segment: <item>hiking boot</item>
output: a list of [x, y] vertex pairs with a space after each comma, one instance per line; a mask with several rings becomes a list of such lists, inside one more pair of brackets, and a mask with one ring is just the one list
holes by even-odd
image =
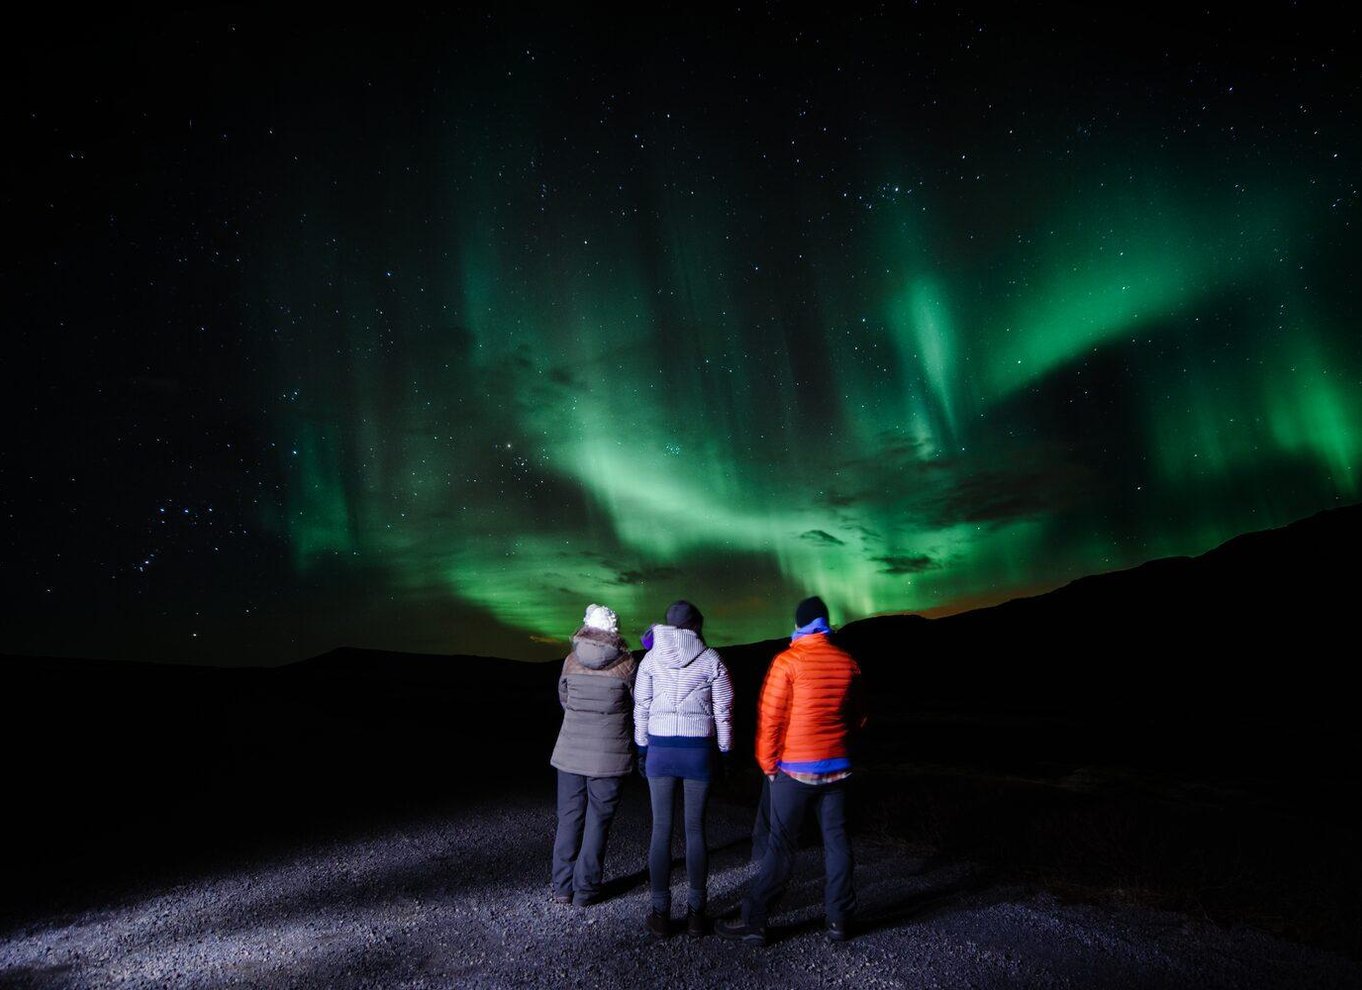
[[828, 921], [826, 928], [826, 935], [829, 940], [835, 942], [846, 942], [850, 937], [847, 921]]
[[706, 915], [703, 910], [698, 911], [688, 908], [686, 920], [686, 931], [689, 936], [696, 937], [702, 937], [708, 933], [709, 927]]
[[717, 922], [714, 927], [715, 934], [729, 941], [737, 941], [760, 946], [766, 945], [766, 930], [765, 926], [750, 925], [740, 917], [732, 919], [722, 919]]
[[572, 902], [572, 894], [568, 893], [554, 893], [551, 898], [553, 903], [557, 905], [570, 905]]
[[651, 908], [645, 924], [650, 935], [656, 938], [667, 938], [670, 933], [670, 919], [668, 915]]

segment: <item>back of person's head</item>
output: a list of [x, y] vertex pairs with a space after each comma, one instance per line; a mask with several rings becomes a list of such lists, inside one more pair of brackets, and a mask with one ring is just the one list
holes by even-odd
[[701, 633], [704, 619], [699, 609], [689, 602], [684, 600], [678, 600], [669, 606], [666, 613], [666, 623], [674, 627], [689, 629], [697, 634]]
[[801, 601], [797, 606], [795, 612], [796, 626], [801, 628], [808, 625], [821, 617], [825, 622], [829, 620], [829, 609], [820, 596], [811, 596]]

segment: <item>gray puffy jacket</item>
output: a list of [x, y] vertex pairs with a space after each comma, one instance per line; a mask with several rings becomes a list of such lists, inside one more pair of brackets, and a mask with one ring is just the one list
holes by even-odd
[[561, 770], [589, 777], [608, 777], [629, 774], [633, 757], [631, 745], [633, 697], [636, 663], [619, 635], [584, 626], [573, 637], [573, 651], [565, 660], [559, 682], [559, 698], [564, 710], [563, 722], [551, 760], [551, 765]]

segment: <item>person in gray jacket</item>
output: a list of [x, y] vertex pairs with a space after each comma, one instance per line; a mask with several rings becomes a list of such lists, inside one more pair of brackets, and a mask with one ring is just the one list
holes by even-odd
[[632, 772], [632, 715], [636, 663], [619, 633], [616, 613], [602, 605], [592, 604], [586, 610], [583, 625], [572, 637], [573, 649], [565, 660], [559, 682], [559, 698], [565, 715], [550, 762], [557, 770], [557, 826], [552, 859], [552, 897], [556, 903], [588, 906], [600, 898], [606, 841], [626, 777]]

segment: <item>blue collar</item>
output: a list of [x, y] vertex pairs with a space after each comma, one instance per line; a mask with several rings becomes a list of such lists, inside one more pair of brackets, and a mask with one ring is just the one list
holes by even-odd
[[796, 628], [791, 637], [791, 643], [804, 636], [817, 633], [829, 634], [831, 630], [826, 618], [819, 616], [806, 625]]

